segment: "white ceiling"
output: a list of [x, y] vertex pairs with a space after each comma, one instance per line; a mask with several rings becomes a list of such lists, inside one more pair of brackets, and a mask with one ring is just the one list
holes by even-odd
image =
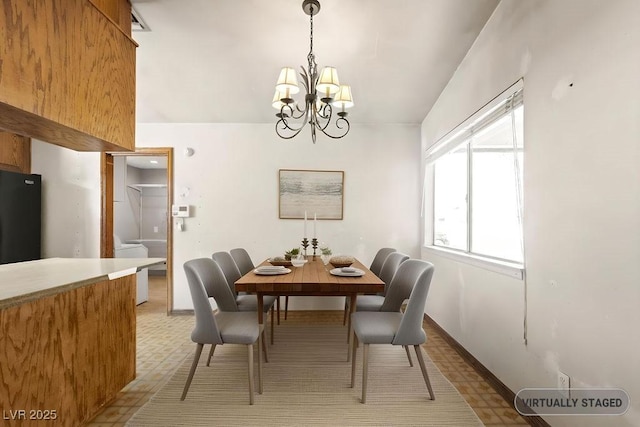
[[[309, 50], [309, 16], [302, 11], [302, 0], [133, 0], [132, 4], [151, 31], [132, 33], [139, 46], [137, 52], [137, 123], [275, 123], [275, 110], [270, 106], [280, 67], [291, 66], [297, 70], [304, 64]], [[355, 106], [348, 112], [351, 123], [421, 123], [458, 66], [500, 0], [321, 0], [321, 11], [314, 19], [314, 51], [319, 69], [327, 64], [338, 68], [341, 83], [352, 85]]]
[[167, 169], [167, 156], [135, 155], [126, 156], [126, 161], [127, 165], [141, 169]]

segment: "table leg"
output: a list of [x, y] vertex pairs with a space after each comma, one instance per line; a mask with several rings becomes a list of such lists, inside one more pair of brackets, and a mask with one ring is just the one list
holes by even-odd
[[257, 303], [258, 321], [259, 325], [264, 325], [263, 313], [264, 305], [263, 298], [263, 294], [259, 292], [256, 293], [257, 299]]
[[351, 293], [350, 296], [350, 303], [348, 321], [348, 343], [347, 348], [348, 352], [347, 357], [347, 362], [351, 361], [351, 347], [350, 345], [352, 338], [353, 340], [352, 333], [351, 314], [355, 313], [357, 293]]

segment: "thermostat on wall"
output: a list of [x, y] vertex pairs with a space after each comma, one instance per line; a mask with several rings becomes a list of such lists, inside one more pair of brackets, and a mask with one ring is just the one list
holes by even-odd
[[189, 217], [190, 215], [190, 206], [188, 205], [174, 205], [176, 204], [172, 205], [172, 216], [175, 217]]

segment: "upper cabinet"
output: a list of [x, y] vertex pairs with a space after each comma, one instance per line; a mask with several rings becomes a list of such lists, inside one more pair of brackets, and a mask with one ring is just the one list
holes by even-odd
[[38, 139], [79, 151], [120, 151], [133, 150], [135, 145], [135, 57], [137, 44], [131, 39], [130, 13], [131, 6], [128, 0], [4, 0], [0, 7], [0, 130]]
[[31, 171], [31, 142], [29, 138], [5, 132], [0, 132], [0, 170], [5, 170], [29, 174]]

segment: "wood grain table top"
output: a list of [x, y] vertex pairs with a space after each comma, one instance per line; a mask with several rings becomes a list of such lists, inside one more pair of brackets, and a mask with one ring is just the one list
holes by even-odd
[[[235, 282], [235, 289], [240, 292], [261, 293], [273, 295], [316, 295], [320, 296], [345, 295], [356, 293], [375, 293], [384, 291], [384, 282], [357, 260], [353, 263], [352, 267], [365, 271], [365, 275], [358, 277], [334, 276], [330, 272], [334, 267], [330, 264], [324, 265], [320, 257], [308, 257], [308, 262], [301, 267], [288, 267], [292, 273], [277, 275], [259, 275], [252, 271], [246, 274]], [[270, 265], [266, 260], [259, 266]]]

